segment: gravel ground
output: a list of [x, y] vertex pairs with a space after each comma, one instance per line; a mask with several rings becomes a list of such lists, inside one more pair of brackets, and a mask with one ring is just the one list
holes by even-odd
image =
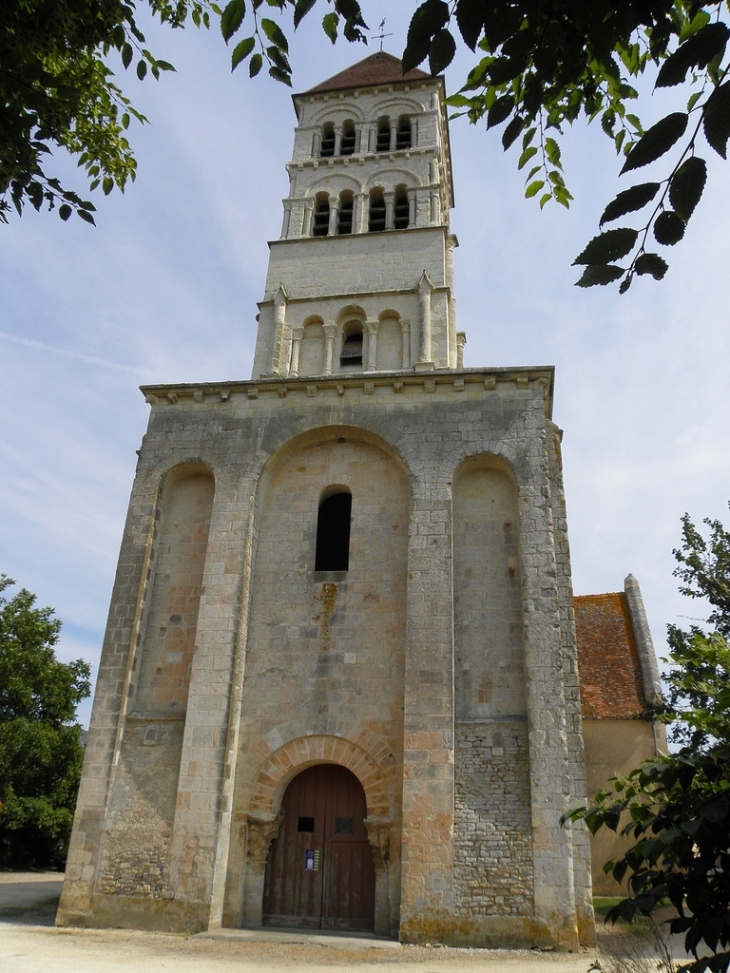
[[[328, 973], [345, 968], [351, 973], [386, 973], [498, 973], [585, 973], [597, 955], [595, 950], [574, 954], [403, 946], [392, 941], [365, 937], [272, 931], [239, 931], [229, 930], [187, 937], [134, 931], [55, 928], [53, 923], [63, 877], [58, 873], [0, 873], [0, 972], [5, 973], [166, 973], [300, 973], [304, 968], [311, 973]], [[611, 943], [603, 941], [601, 947], [610, 949]]]

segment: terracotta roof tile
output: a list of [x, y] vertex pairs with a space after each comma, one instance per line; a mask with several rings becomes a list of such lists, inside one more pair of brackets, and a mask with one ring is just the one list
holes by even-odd
[[640, 661], [631, 622], [628, 603], [624, 592], [597, 595], [579, 596], [574, 599], [582, 714], [584, 719], [630, 719], [642, 711], [645, 699]]
[[431, 78], [428, 74], [418, 69], [414, 69], [403, 75], [400, 59], [380, 50], [321, 83], [309, 89], [307, 93], [316, 93], [412, 81]]

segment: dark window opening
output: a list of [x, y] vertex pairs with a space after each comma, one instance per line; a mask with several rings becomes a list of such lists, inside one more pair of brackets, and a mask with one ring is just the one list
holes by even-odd
[[317, 201], [314, 215], [313, 236], [327, 236], [329, 229], [330, 209], [328, 197]]
[[300, 833], [304, 832], [309, 833], [313, 833], [315, 829], [315, 821], [314, 817], [299, 817], [297, 829]]
[[407, 149], [411, 148], [411, 140], [412, 136], [411, 129], [411, 123], [410, 118], [404, 116], [400, 118], [396, 138], [396, 147], [399, 149]]
[[354, 834], [354, 817], [335, 817], [335, 834]]
[[333, 123], [326, 123], [323, 128], [320, 150], [320, 157], [331, 157], [334, 155], [335, 143], [335, 133]]
[[350, 525], [352, 498], [350, 493], [340, 492], [325, 498], [320, 504], [318, 513], [315, 567], [315, 571], [347, 571], [349, 566]]
[[378, 152], [386, 152], [390, 151], [390, 123], [389, 118], [386, 117], [379, 119], [378, 124], [376, 150]]
[[340, 357], [340, 363], [342, 367], [353, 366], [362, 366], [363, 362], [363, 336], [362, 332], [356, 332], [351, 334], [345, 339]]
[[375, 232], [384, 231], [386, 227], [386, 206], [382, 191], [373, 191], [370, 197], [369, 220], [369, 232]]
[[350, 194], [341, 196], [338, 217], [338, 235], [347, 235], [352, 233], [353, 221], [353, 196]]
[[394, 225], [395, 229], [403, 229], [408, 227], [409, 223], [409, 202], [407, 192], [403, 189], [396, 190], [394, 213]]
[[342, 156], [348, 156], [353, 154], [355, 150], [356, 140], [356, 135], [354, 123], [350, 121], [346, 121], [343, 126], [341, 141], [341, 147], [340, 151]]

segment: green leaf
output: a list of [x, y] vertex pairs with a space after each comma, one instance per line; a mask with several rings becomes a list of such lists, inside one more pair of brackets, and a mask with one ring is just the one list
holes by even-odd
[[456, 52], [456, 44], [454, 39], [450, 32], [445, 28], [437, 32], [432, 41], [429, 53], [429, 67], [432, 75], [437, 75], [443, 72], [453, 60]]
[[730, 82], [726, 82], [713, 90], [704, 108], [703, 127], [705, 136], [708, 142], [722, 158], [726, 158], [727, 141], [730, 136]]
[[285, 71], [275, 66], [271, 66], [269, 69], [269, 74], [273, 79], [285, 84], [291, 88], [291, 79], [289, 74]]
[[620, 193], [605, 209], [600, 219], [599, 226], [603, 226], [604, 224], [628, 213], [641, 209], [655, 197], [660, 187], [660, 183], [652, 182], [638, 185]]
[[96, 225], [94, 219], [90, 212], [84, 209], [79, 208], [76, 212], [79, 217], [86, 222], [92, 225]]
[[448, 4], [442, 0], [426, 0], [413, 14], [408, 30], [407, 44], [402, 57], [402, 68], [404, 74], [421, 64], [431, 53], [433, 37], [448, 24], [450, 14]]
[[224, 9], [221, 18], [220, 24], [222, 36], [227, 43], [240, 27], [243, 21], [245, 14], [245, 0], [230, 0]]
[[724, 23], [716, 22], [707, 25], [696, 32], [678, 47], [676, 51], [665, 60], [658, 74], [656, 82], [657, 87], [672, 86], [684, 82], [688, 70], [692, 67], [705, 68], [714, 58], [723, 56], [730, 32]]
[[552, 197], [552, 193], [546, 192], [540, 199], [539, 204], [542, 210], [546, 204]]
[[498, 98], [492, 105], [487, 114], [487, 129], [491, 128], [500, 124], [506, 120], [512, 112], [515, 106], [515, 98], [511, 95], [505, 95]]
[[263, 62], [262, 54], [258, 53], [253, 54], [249, 63], [249, 74], [250, 78], [254, 78], [260, 72]]
[[139, 80], [143, 80], [147, 73], [147, 64], [145, 60], [140, 60], [137, 65], [136, 72]]
[[535, 196], [545, 185], [545, 181], [536, 180], [527, 186], [525, 193], [525, 198], [531, 198]]
[[635, 270], [637, 275], [650, 275], [656, 280], [661, 280], [665, 275], [668, 269], [668, 265], [658, 254], [650, 253], [644, 253], [639, 256], [635, 263]]
[[681, 217], [677, 215], [674, 211], [668, 210], [661, 213], [657, 218], [654, 225], [654, 235], [657, 242], [663, 245], [674, 245], [683, 238], [685, 230], [685, 224]]
[[125, 43], [122, 48], [121, 55], [123, 65], [125, 69], [128, 68], [133, 58], [133, 48], [129, 43]]
[[689, 220], [702, 195], [707, 177], [707, 166], [704, 160], [693, 156], [687, 159], [680, 167], [672, 178], [669, 189], [669, 200], [674, 209], [685, 222]]
[[634, 248], [639, 232], [630, 228], [619, 228], [607, 231], [593, 238], [582, 252], [573, 262], [575, 264], [584, 264], [588, 265], [607, 264], [626, 255]]
[[471, 0], [458, 0], [456, 8], [456, 18], [458, 27], [464, 42], [470, 50], [475, 51], [478, 40], [484, 26], [484, 14], [479, 4], [475, 3]]
[[[612, 265], [589, 265], [585, 269], [583, 274], [580, 279], [576, 282], [576, 286], [584, 287], [588, 287], [597, 285], [604, 286], [617, 280], [624, 275], [625, 271], [623, 268]], [[596, 822], [596, 827], [600, 826], [600, 822]]]
[[268, 40], [285, 53], [288, 53], [288, 43], [286, 38], [277, 24], [273, 21], [266, 18], [261, 18], [261, 26]]
[[688, 118], [687, 114], [682, 112], [674, 112], [662, 119], [649, 129], [632, 148], [621, 171], [623, 173], [646, 165], [656, 160], [668, 151], [682, 136], [686, 130]]
[[531, 146], [524, 150], [518, 161], [518, 170], [521, 170], [527, 163], [533, 157], [537, 154], [537, 147]]
[[507, 125], [502, 135], [502, 143], [505, 151], [514, 143], [521, 133], [524, 126], [524, 120], [520, 117], [516, 115]]
[[59, 216], [63, 221], [67, 221], [72, 213], [72, 207], [65, 203], [60, 206], [59, 211]]
[[322, 22], [322, 26], [325, 33], [334, 45], [337, 38], [337, 30], [339, 22], [339, 17], [337, 13], [332, 12], [325, 15]]
[[310, 11], [315, 4], [317, 0], [297, 0], [294, 12], [293, 20], [295, 29], [298, 27], [302, 20]]
[[248, 37], [238, 43], [232, 52], [231, 65], [232, 71], [244, 60], [248, 57], [255, 47], [255, 37]]
[[545, 141], [545, 149], [548, 160], [550, 164], [557, 167], [561, 167], [561, 153], [560, 148], [557, 142], [554, 138], [548, 137]]

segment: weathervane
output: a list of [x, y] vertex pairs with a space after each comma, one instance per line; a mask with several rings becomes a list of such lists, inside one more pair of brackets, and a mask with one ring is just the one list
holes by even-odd
[[393, 36], [392, 33], [384, 33], [384, 29], [386, 21], [384, 17], [379, 26], [381, 33], [377, 35], [372, 36], [371, 39], [380, 39], [380, 50], [382, 53], [383, 47], [383, 39], [388, 36]]

